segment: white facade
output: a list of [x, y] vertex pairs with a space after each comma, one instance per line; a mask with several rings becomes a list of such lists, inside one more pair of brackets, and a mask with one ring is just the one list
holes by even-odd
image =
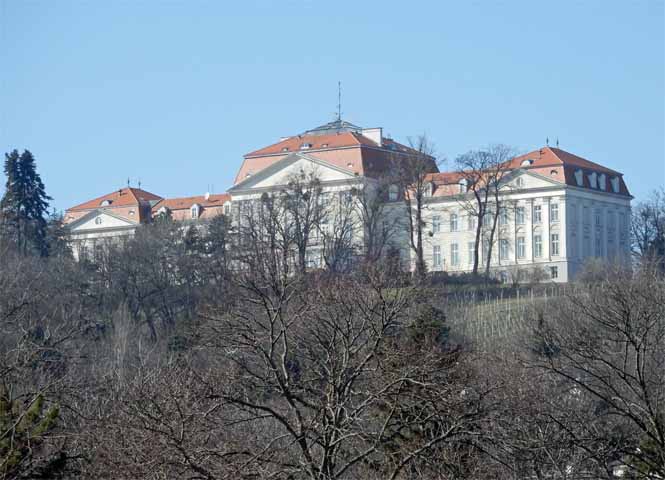
[[[547, 278], [561, 283], [572, 279], [588, 258], [629, 259], [629, 233], [630, 197], [569, 186], [528, 171], [518, 170], [507, 177], [500, 205], [502, 209], [497, 226], [491, 254], [491, 273], [508, 281], [516, 275], [525, 276], [530, 274], [534, 268], [540, 267]], [[468, 202], [473, 202], [468, 193], [459, 195], [427, 198], [424, 210], [424, 256], [429, 270], [453, 273], [471, 272], [473, 267], [473, 255], [476, 232], [475, 216], [468, 213]], [[491, 216], [487, 215], [489, 225], [483, 229], [483, 244], [479, 249], [479, 271], [484, 272], [487, 255], [487, 235], [491, 227]], [[411, 268], [415, 265], [414, 256], [408, 244], [408, 236], [402, 236], [402, 255], [409, 255]], [[401, 207], [397, 201], [395, 207], [398, 213]]]

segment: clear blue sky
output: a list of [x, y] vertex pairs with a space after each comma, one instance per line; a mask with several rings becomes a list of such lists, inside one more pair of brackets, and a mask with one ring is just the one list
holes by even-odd
[[202, 195], [212, 183], [217, 193], [229, 187], [245, 153], [333, 119], [337, 101], [337, 80], [343, 81], [343, 118], [365, 127], [381, 126], [397, 140], [427, 132], [440, 153], [451, 159], [467, 150], [500, 141], [526, 152], [558, 137], [564, 149], [625, 173], [627, 184], [638, 200], [665, 183], [665, 20], [663, 0], [493, 1], [202, 1], [38, 1], [0, 0], [0, 149], [29, 148], [35, 155], [43, 178], [58, 210], [125, 186], [127, 177], [162, 196]]

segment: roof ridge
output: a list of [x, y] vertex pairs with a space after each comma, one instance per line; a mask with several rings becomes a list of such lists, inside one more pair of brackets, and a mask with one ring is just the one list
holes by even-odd
[[547, 147], [555, 157], [561, 161], [562, 165], [566, 166], [566, 161], [561, 158], [557, 152], [561, 152], [565, 154], [588, 163], [595, 167], [603, 170], [612, 172], [618, 175], [622, 175], [621, 173], [613, 169], [604, 166], [580, 156], [557, 147], [553, 147], [547, 146]]

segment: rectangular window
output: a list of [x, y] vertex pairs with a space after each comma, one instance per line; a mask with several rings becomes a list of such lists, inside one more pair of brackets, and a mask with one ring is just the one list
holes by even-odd
[[434, 247], [433, 245], [433, 267], [436, 268], [441, 268], [442, 264], [441, 252], [441, 248], [439, 245], [435, 245]]
[[539, 205], [534, 205], [533, 208], [533, 224], [537, 224], [541, 223], [542, 219], [542, 207]]
[[553, 233], [555, 234], [551, 234], [551, 255], [554, 256], [558, 256], [559, 254], [559, 234]]
[[439, 233], [440, 231], [441, 224], [441, 220], [440, 216], [437, 215], [432, 217], [432, 232], [435, 233]]
[[454, 213], [450, 215], [450, 230], [451, 232], [455, 232], [458, 231], [458, 218], [457, 214], [454, 214]]
[[493, 223], [493, 214], [491, 211], [487, 210], [484, 215], [482, 225], [486, 227], [492, 225]]
[[521, 259], [525, 258], [526, 253], [525, 238], [526, 237], [517, 237], [516, 242], [517, 258]]
[[589, 207], [585, 206], [583, 208], [583, 223], [586, 225], [590, 224], [590, 214]]
[[489, 242], [487, 239], [483, 239], [485, 240], [482, 240], [482, 258], [485, 262], [489, 255]]
[[473, 242], [468, 242], [467, 246], [468, 250], [468, 264], [472, 264], [474, 263], [475, 253], [475, 241], [471, 241]]
[[554, 266], [552, 267], [550, 267], [550, 275], [552, 279], [557, 279], [558, 277], [558, 267]]
[[555, 223], [559, 221], [559, 205], [555, 203], [550, 205], [550, 221], [551, 223]]
[[453, 266], [458, 266], [459, 264], [459, 250], [458, 245], [457, 243], [453, 243], [452, 245], [451, 243], [451, 253], [450, 264]]
[[534, 238], [533, 253], [534, 257], [538, 258], [542, 256], [542, 239], [541, 235], [535, 235]]
[[306, 266], [311, 269], [314, 268], [319, 268], [321, 265], [321, 256], [320, 252], [315, 251], [311, 251], [306, 253]]
[[524, 224], [525, 222], [525, 208], [523, 207], [517, 207], [515, 212], [516, 218], [516, 223], [520, 225]]
[[499, 250], [499, 254], [500, 260], [507, 260], [509, 256], [509, 243], [507, 239], [501, 239], [499, 242], [500, 249]]
[[501, 225], [507, 225], [509, 220], [508, 213], [507, 209], [503, 208], [500, 210], [499, 223]]
[[389, 187], [388, 198], [389, 196], [389, 201], [396, 201], [398, 198], [399, 189], [397, 185], [392, 185]]
[[598, 209], [596, 209], [594, 213], [595, 213], [595, 225], [597, 226], [601, 226], [601, 211]]
[[602, 245], [601, 238], [598, 234], [595, 237], [595, 256], [597, 257], [601, 257], [602, 255]]
[[476, 227], [476, 217], [471, 214], [469, 214], [467, 218], [467, 229], [470, 231], [475, 231]]

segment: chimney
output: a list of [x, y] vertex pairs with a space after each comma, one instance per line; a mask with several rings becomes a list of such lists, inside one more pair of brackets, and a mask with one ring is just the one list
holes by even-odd
[[382, 128], [378, 127], [378, 128], [361, 129], [361, 134], [377, 143], [379, 146], [383, 146], [382, 138], [383, 140], [382, 132]]
[[210, 197], [210, 193], [208, 192], [206, 192], [204, 196], [204, 198], [207, 202], [208, 201]]

